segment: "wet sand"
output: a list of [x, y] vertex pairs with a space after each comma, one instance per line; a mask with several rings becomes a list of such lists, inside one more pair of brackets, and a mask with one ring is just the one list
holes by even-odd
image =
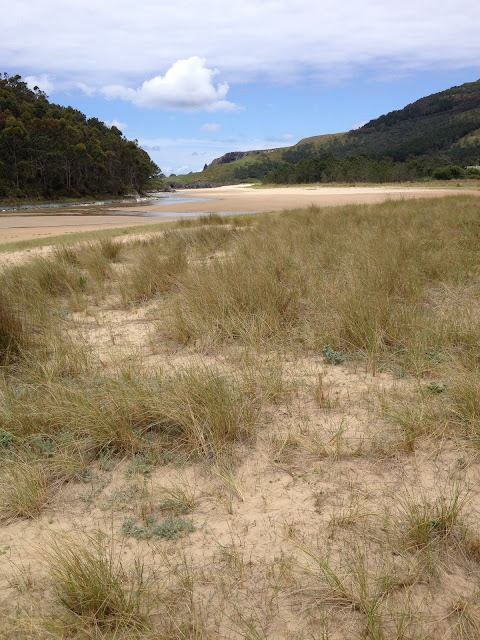
[[54, 214], [43, 211], [0, 215], [0, 243], [51, 237], [81, 231], [91, 231], [96, 229], [142, 225], [170, 221], [180, 214], [190, 213], [196, 215], [207, 213], [253, 213], [305, 207], [312, 205], [323, 207], [350, 204], [371, 204], [391, 200], [422, 198], [469, 194], [480, 196], [480, 190], [394, 186], [364, 187], [340, 187], [322, 186], [280, 187], [264, 189], [236, 185], [209, 189], [187, 190], [178, 191], [176, 195], [199, 201], [149, 205], [141, 204], [128, 207], [128, 216], [125, 206], [121, 207], [109, 206], [101, 208], [98, 215], [84, 214], [79, 210], [74, 213], [66, 207], [63, 215], [59, 209]]
[[41, 238], [45, 238], [79, 232], [110, 228], [119, 228], [129, 226], [140, 226], [157, 222], [174, 220], [174, 217], [159, 218], [143, 217], [137, 214], [129, 215], [116, 215], [112, 214], [96, 215], [73, 215], [69, 214], [45, 215], [40, 213], [29, 215], [16, 215], [0, 216], [0, 243], [4, 243]]

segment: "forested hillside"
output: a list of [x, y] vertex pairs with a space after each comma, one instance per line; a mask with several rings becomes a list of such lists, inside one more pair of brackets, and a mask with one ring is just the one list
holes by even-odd
[[190, 183], [212, 179], [214, 184], [247, 181], [251, 178], [277, 183], [316, 182], [350, 182], [354, 181], [377, 182], [415, 180], [431, 177], [458, 177], [459, 169], [466, 176], [473, 172], [464, 171], [464, 167], [471, 165], [480, 165], [480, 80], [425, 97], [401, 109], [382, 116], [369, 122], [359, 129], [344, 133], [326, 136], [316, 136], [302, 140], [295, 146], [259, 155], [216, 167], [209, 167], [203, 172], [187, 176], [184, 180]]
[[87, 119], [83, 113], [70, 107], [63, 107], [49, 102], [46, 95], [37, 88], [31, 91], [18, 75], [10, 77], [6, 73], [0, 79], [0, 198], [49, 198], [100, 195], [122, 195], [132, 191], [142, 192], [147, 186], [150, 176], [158, 174], [159, 170], [145, 151], [139, 148], [136, 142], [126, 140], [119, 129], [107, 126], [96, 118]]

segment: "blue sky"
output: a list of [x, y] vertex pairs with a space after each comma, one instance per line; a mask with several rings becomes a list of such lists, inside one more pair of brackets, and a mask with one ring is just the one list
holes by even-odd
[[245, 0], [232, 6], [224, 0], [178, 0], [174, 3], [157, 0], [103, 0], [17, 0], [2, 9], [2, 38], [0, 42], [0, 71], [21, 75], [32, 87], [37, 83], [54, 102], [74, 107], [109, 124], [115, 123], [128, 139], [136, 139], [167, 174], [195, 171], [227, 151], [280, 147], [292, 144], [305, 137], [348, 130], [428, 94], [480, 78], [480, 3], [476, 0], [405, 0], [401, 3], [386, 0], [345, 0], [339, 5], [323, 0]]

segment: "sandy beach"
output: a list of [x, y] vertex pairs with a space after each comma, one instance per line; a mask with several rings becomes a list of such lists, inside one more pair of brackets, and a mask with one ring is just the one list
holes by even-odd
[[254, 213], [312, 206], [324, 207], [351, 204], [370, 204], [391, 200], [436, 197], [463, 194], [480, 195], [480, 190], [476, 190], [395, 186], [380, 186], [342, 187], [318, 186], [281, 187], [262, 189], [241, 185], [234, 185], [215, 188], [178, 191], [176, 195], [199, 201], [149, 205], [140, 204], [129, 207], [107, 206], [85, 215], [85, 211], [68, 207], [47, 213], [43, 210], [0, 214], [0, 243], [51, 237], [81, 231], [129, 226], [171, 221], [180, 214], [231, 213]]
[[[171, 213], [189, 211], [193, 212], [234, 213], [244, 213], [264, 212], [307, 207], [313, 205], [322, 207], [351, 204], [372, 204], [389, 200], [434, 197], [472, 193], [480, 196], [480, 190], [471, 190], [407, 187], [403, 186], [341, 187], [321, 186], [317, 185], [292, 187], [258, 188], [241, 185], [234, 185], [215, 188], [181, 191], [177, 192], [192, 198], [216, 198], [210, 202], [189, 203], [185, 205], [169, 205], [168, 208]], [[140, 206], [130, 210], [146, 210]], [[151, 211], [162, 210], [154, 206]]]

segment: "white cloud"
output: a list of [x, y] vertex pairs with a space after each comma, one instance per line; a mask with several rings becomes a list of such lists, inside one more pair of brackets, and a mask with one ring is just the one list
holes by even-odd
[[276, 136], [270, 136], [266, 138], [267, 141], [272, 142], [287, 142], [292, 140], [296, 137], [292, 134], [290, 133], [287, 133]]
[[42, 74], [39, 76], [28, 76], [24, 78], [24, 80], [29, 88], [32, 89], [36, 86], [47, 94], [49, 94], [53, 91], [54, 87], [52, 82], [47, 74]]
[[136, 90], [120, 85], [108, 85], [102, 89], [102, 93], [108, 98], [118, 98], [130, 101], [141, 107], [158, 108], [191, 112], [203, 110], [214, 111], [222, 110], [231, 111], [239, 108], [234, 104], [224, 99], [230, 87], [225, 82], [214, 85], [214, 77], [218, 75], [219, 71], [205, 66], [206, 60], [197, 56], [193, 56], [187, 59], [179, 60], [172, 65], [163, 76], [158, 75], [150, 80], [146, 81]]
[[182, 166], [176, 169], [175, 173], [178, 175], [187, 173], [187, 171], [189, 168], [189, 166], [187, 165], [182, 165]]
[[360, 128], [365, 125], [368, 121], [362, 121], [362, 122], [351, 125], [350, 130], [356, 130]]
[[110, 128], [114, 126], [122, 132], [128, 128], [128, 124], [123, 122], [120, 122], [115, 119], [111, 120], [106, 120], [104, 121], [106, 125]]
[[212, 133], [217, 133], [221, 130], [221, 125], [217, 123], [206, 123], [201, 126], [201, 130], [207, 133], [214, 134]]
[[96, 93], [96, 89], [95, 88], [88, 85], [83, 82], [78, 82], [74, 83], [74, 86], [82, 91], [85, 95], [90, 96], [94, 95]]
[[[151, 78], [174, 61], [198, 57], [221, 69], [230, 84], [252, 80], [280, 83], [334, 81], [373, 64], [387, 74], [409, 71], [478, 66], [480, 58], [480, 39], [477, 34], [480, 21], [480, 3], [476, 0], [407, 0], [400, 3], [375, 0], [345, 0], [334, 7], [326, 0], [271, 0], [264, 2], [245, 0], [221, 9], [218, 0], [205, 0], [195, 3], [183, 0], [172, 3], [138, 0], [134, 3], [124, 0], [99, 2], [95, 0], [17, 0], [2, 5], [2, 34], [0, 52], [3, 69], [27, 70], [34, 75], [48, 73], [63, 81], [79, 82], [98, 88], [107, 85], [138, 87], [147, 78]], [[148, 104], [191, 105], [182, 92], [176, 93], [178, 75], [172, 85], [166, 76], [158, 76], [143, 85], [138, 100]], [[224, 84], [213, 86], [210, 76], [209, 93], [199, 101], [210, 106], [221, 104]]]

